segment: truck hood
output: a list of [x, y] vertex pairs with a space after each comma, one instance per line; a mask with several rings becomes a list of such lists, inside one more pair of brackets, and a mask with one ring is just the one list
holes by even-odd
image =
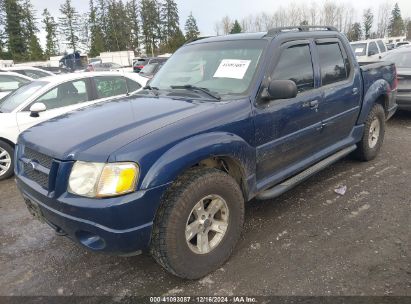
[[166, 126], [205, 110], [213, 106], [213, 102], [195, 102], [188, 100], [165, 98], [155, 98], [135, 96], [126, 98], [118, 99], [98, 104], [68, 113], [37, 125], [22, 133], [19, 139], [19, 144], [27, 145], [40, 152], [61, 160], [79, 160], [101, 162], [105, 162], [111, 153], [139, 138]]

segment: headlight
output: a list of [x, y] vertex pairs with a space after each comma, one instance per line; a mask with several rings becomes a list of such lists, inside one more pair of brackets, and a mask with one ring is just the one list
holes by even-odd
[[81, 196], [92, 197], [106, 197], [122, 195], [134, 191], [137, 181], [139, 173], [139, 168], [137, 164], [129, 162], [119, 163], [93, 163], [77, 161], [73, 167], [69, 179], [68, 192]]

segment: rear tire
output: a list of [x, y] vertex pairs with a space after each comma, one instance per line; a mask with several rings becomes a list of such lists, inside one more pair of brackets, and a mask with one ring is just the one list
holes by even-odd
[[0, 180], [4, 180], [13, 176], [14, 172], [14, 151], [13, 147], [8, 144], [8, 143], [1, 141], [0, 142]]
[[244, 200], [241, 189], [235, 180], [224, 172], [214, 169], [191, 169], [177, 179], [166, 193], [156, 216], [154, 223], [151, 244], [151, 253], [155, 260], [167, 270], [176, 276], [187, 279], [198, 279], [219, 268], [230, 256], [240, 236], [244, 220]]
[[355, 152], [355, 156], [359, 159], [363, 161], [369, 161], [375, 158], [378, 154], [380, 150], [384, 140], [385, 130], [385, 112], [383, 108], [380, 104], [375, 104], [371, 110], [369, 114], [365, 123], [363, 136], [361, 140], [357, 145], [357, 149]]

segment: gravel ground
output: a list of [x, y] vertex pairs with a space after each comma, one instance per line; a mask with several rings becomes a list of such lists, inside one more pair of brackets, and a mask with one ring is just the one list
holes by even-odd
[[[119, 297], [139, 295], [334, 295], [411, 296], [411, 261], [410, 256], [411, 220], [411, 113], [401, 112], [389, 121], [384, 146], [378, 158], [368, 163], [363, 163], [347, 158], [335, 164], [296, 188], [278, 198], [267, 201], [253, 201], [247, 205], [245, 229], [242, 238], [230, 260], [220, 269], [199, 281], [185, 281], [168, 274], [147, 255], [126, 258], [106, 256], [87, 251], [66, 238], [57, 236], [45, 225], [31, 218], [12, 180], [0, 182], [0, 295], [107, 295]], [[335, 193], [334, 189], [343, 185], [347, 186], [347, 192], [343, 197]]]

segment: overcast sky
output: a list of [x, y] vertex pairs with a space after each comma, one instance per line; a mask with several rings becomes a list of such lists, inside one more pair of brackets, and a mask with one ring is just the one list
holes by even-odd
[[[323, 3], [324, 0], [258, 0], [176, 0], [179, 10], [181, 27], [183, 28], [188, 15], [191, 11], [196, 19], [197, 23], [202, 35], [214, 35], [214, 24], [224, 16], [227, 15], [232, 19], [240, 19], [251, 14], [257, 14], [262, 12], [273, 13], [277, 8], [281, 6], [285, 7], [292, 3], [300, 4], [302, 3], [309, 4], [312, 2]], [[356, 8], [357, 14], [356, 18], [360, 18], [364, 9], [371, 7], [374, 9], [374, 13], [377, 15], [379, 5], [388, 1], [393, 3], [398, 2], [400, 6], [403, 17], [411, 17], [411, 0], [365, 0], [334, 0], [331, 2], [340, 3], [347, 3]], [[31, 0], [38, 13], [39, 17], [44, 8], [48, 8], [54, 17], [57, 18], [59, 14], [59, 7], [65, 0]], [[87, 12], [89, 0], [71, 0], [78, 12]], [[44, 40], [44, 36], [42, 33], [41, 37], [42, 43]]]

